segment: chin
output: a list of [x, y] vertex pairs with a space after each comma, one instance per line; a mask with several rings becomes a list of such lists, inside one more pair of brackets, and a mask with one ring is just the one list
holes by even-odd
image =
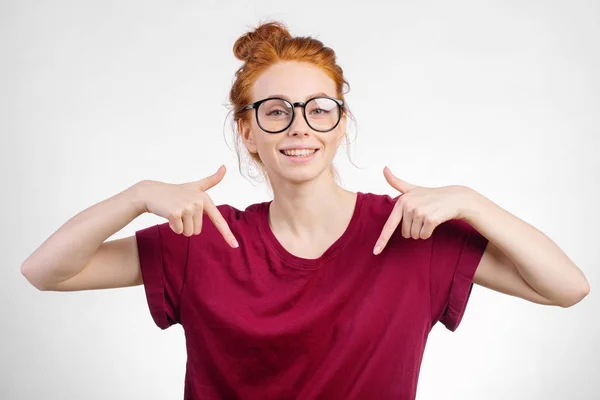
[[289, 174], [283, 174], [282, 177], [285, 181], [290, 183], [297, 184], [301, 184], [312, 181], [318, 177], [318, 174], [309, 174], [305, 173], [299, 174], [291, 174], [287, 173]]
[[285, 181], [296, 184], [301, 184], [322, 178], [326, 174], [328, 170], [328, 166], [317, 168], [307, 166], [295, 169], [293, 168], [284, 168], [280, 171], [280, 175]]

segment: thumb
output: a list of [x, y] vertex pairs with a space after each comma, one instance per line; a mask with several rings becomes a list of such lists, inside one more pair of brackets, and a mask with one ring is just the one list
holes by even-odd
[[384, 175], [388, 183], [403, 194], [411, 190], [417, 186], [413, 185], [399, 178], [392, 174], [391, 170], [386, 166], [384, 169]]
[[202, 191], [205, 191], [213, 187], [220, 182], [223, 178], [226, 172], [226, 167], [222, 164], [217, 171], [213, 174], [205, 178], [195, 182]]

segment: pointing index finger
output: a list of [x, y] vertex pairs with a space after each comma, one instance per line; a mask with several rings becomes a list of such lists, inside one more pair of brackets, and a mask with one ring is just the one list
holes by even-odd
[[216, 206], [208, 195], [204, 203], [204, 210], [211, 220], [217, 229], [221, 234], [229, 245], [234, 248], [237, 248], [239, 245], [235, 237], [231, 231], [226, 221]]
[[378, 239], [374, 248], [373, 252], [376, 256], [381, 252], [386, 245], [392, 235], [397, 228], [402, 219], [403, 213], [402, 206], [400, 202], [396, 202], [392, 211], [386, 222]]

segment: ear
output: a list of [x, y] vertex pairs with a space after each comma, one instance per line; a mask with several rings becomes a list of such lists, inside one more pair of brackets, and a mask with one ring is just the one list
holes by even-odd
[[336, 139], [336, 148], [339, 148], [346, 135], [347, 122], [347, 118], [346, 113], [343, 113], [340, 122], [338, 126], [338, 129], [339, 133]]
[[251, 128], [250, 123], [240, 119], [238, 122], [238, 131], [241, 137], [244, 144], [250, 153], [256, 153], [258, 152], [256, 144], [254, 140]]

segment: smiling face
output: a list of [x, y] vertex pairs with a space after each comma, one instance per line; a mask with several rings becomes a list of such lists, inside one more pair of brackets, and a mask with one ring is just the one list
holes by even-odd
[[[255, 110], [247, 110], [251, 115], [249, 122], [241, 121], [239, 128], [243, 141], [249, 152], [258, 154], [265, 167], [272, 183], [282, 179], [289, 182], [300, 183], [315, 179], [322, 176], [324, 172], [328, 172], [337, 150], [344, 137], [347, 117], [343, 114], [339, 123], [333, 130], [326, 132], [314, 131], [307, 123], [303, 116], [303, 109], [297, 106], [294, 110], [295, 115], [292, 124], [285, 130], [279, 133], [267, 133], [260, 128], [257, 122]], [[309, 63], [290, 61], [285, 61], [273, 65], [263, 72], [253, 85], [251, 102], [275, 96], [293, 102], [304, 102], [316, 96], [338, 97], [334, 81], [320, 68]], [[272, 107], [269, 111], [269, 115], [273, 120], [285, 118], [286, 107]], [[323, 111], [318, 109], [306, 110], [307, 117], [312, 121], [323, 117]], [[265, 127], [266, 118], [261, 107], [261, 124]], [[317, 122], [312, 125], [317, 127]]]

